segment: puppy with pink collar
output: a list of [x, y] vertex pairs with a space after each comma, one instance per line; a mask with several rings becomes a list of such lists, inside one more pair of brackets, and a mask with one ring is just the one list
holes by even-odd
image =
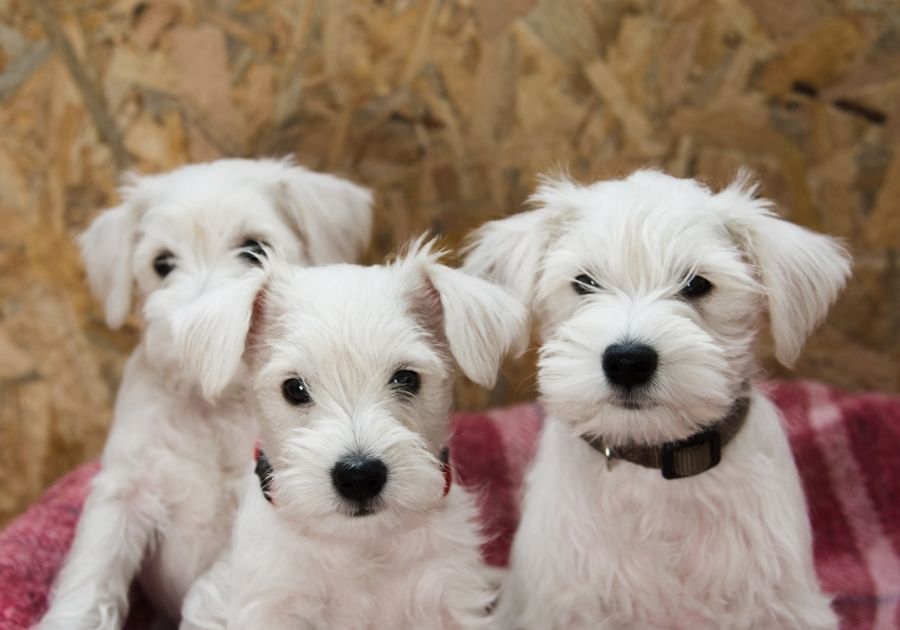
[[229, 322], [222, 321], [215, 305], [177, 335], [208, 392], [215, 394], [243, 361], [249, 366], [250, 387], [263, 448], [271, 465], [268, 501], [256, 475], [247, 476], [230, 547], [190, 592], [183, 610], [182, 629], [413, 628], [455, 629], [484, 627], [491, 623], [487, 611], [495, 597], [493, 576], [480, 557], [481, 536], [472, 494], [458, 484], [449, 484], [442, 448], [446, 444], [454, 378], [458, 370], [480, 385], [492, 386], [502, 357], [523, 332], [526, 310], [507, 290], [440, 264], [430, 246], [417, 246], [391, 265], [366, 267], [346, 265], [308, 268], [270, 263], [267, 275], [233, 287], [227, 300], [233, 307]]

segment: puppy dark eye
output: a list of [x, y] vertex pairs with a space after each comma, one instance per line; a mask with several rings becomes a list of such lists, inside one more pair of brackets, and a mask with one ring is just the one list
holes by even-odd
[[251, 239], [247, 239], [241, 244], [239, 256], [241, 259], [254, 265], [262, 266], [262, 259], [267, 258], [266, 248], [268, 244], [262, 241]]
[[699, 275], [695, 275], [690, 277], [682, 288], [680, 292], [681, 295], [686, 298], [691, 299], [702, 297], [712, 291], [713, 285], [705, 278]]
[[297, 406], [305, 405], [313, 401], [303, 380], [295, 377], [285, 380], [282, 384], [282, 393], [286, 401], [291, 404]]
[[155, 257], [152, 264], [155, 272], [160, 278], [165, 278], [175, 267], [175, 257], [170, 251], [164, 251]]
[[411, 370], [406, 369], [402, 369], [395, 372], [390, 379], [389, 383], [392, 388], [402, 394], [411, 396], [416, 394], [419, 391], [421, 383], [419, 374]]
[[602, 288], [599, 283], [587, 274], [581, 274], [572, 282], [572, 286], [576, 293], [583, 295], [593, 293]]

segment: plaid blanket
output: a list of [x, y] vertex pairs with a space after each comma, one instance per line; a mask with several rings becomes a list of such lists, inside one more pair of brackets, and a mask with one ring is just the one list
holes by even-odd
[[[815, 561], [824, 590], [835, 595], [834, 606], [841, 618], [843, 630], [889, 630], [900, 626], [900, 399], [883, 395], [849, 395], [815, 382], [767, 383], [765, 387], [784, 413], [786, 429], [802, 476], [815, 533]], [[483, 552], [492, 565], [505, 565], [519, 513], [520, 488], [526, 466], [533, 455], [542, 419], [539, 405], [526, 405], [477, 413], [459, 413], [455, 418], [451, 449], [456, 479], [464, 485], [481, 490], [483, 522], [491, 537]], [[89, 480], [98, 469], [97, 464], [88, 464], [70, 473], [47, 491], [43, 498], [0, 533], [0, 630], [20, 630], [37, 620], [45, 608], [47, 591], [70, 543]], [[153, 612], [135, 589], [128, 629], [147, 629]]]

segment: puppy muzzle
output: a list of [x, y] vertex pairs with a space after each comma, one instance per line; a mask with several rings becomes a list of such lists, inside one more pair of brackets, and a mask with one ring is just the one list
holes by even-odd
[[[256, 460], [255, 471], [259, 481], [261, 491], [268, 502], [274, 504], [272, 493], [272, 488], [274, 471], [270, 462], [265, 454], [257, 444], [255, 450], [255, 458]], [[450, 460], [450, 451], [448, 445], [441, 448], [438, 457], [444, 477], [444, 484], [442, 494], [442, 498], [446, 498], [450, 491], [453, 480], [453, 475], [452, 466]]]

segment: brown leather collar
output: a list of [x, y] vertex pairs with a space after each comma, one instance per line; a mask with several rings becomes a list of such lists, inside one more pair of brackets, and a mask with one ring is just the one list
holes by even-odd
[[588, 444], [606, 457], [608, 461], [620, 459], [649, 468], [661, 469], [662, 476], [667, 479], [677, 479], [698, 475], [716, 466], [721, 461], [721, 451], [737, 434], [744, 424], [750, 407], [750, 398], [746, 396], [735, 400], [727, 414], [709, 427], [682, 440], [656, 445], [642, 445], [634, 444], [615, 447], [607, 447], [600, 436], [582, 435], [582, 439]]

